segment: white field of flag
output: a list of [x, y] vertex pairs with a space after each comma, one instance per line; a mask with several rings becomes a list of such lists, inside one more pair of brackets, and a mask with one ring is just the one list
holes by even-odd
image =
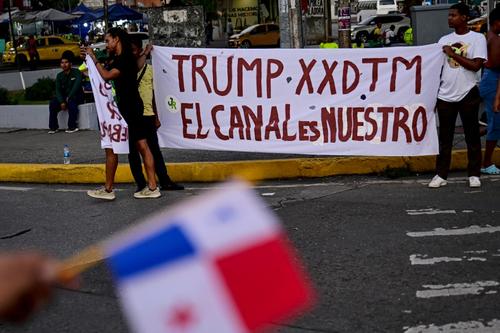
[[106, 243], [108, 261], [117, 281], [117, 288], [123, 308], [133, 331], [140, 333], [169, 332], [190, 332], [225, 333], [254, 332], [269, 327], [271, 322], [280, 321], [303, 311], [312, 304], [312, 289], [292, 250], [276, 217], [247, 185], [241, 182], [232, 182], [219, 190], [213, 190], [178, 206], [165, 211]]

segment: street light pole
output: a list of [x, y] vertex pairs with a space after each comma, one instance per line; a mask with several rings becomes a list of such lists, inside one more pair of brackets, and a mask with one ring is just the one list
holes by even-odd
[[11, 3], [10, 5], [11, 0], [7, 0], [7, 6], [9, 19], [9, 23], [10, 31], [11, 35], [12, 45], [14, 49], [15, 55], [15, 62], [17, 65], [20, 72], [21, 70], [20, 63], [18, 57], [17, 47], [14, 36], [14, 30], [12, 18], [11, 9]]
[[105, 33], [107, 32], [108, 28], [108, 0], [103, 0], [103, 4], [104, 18], [104, 27]]
[[339, 0], [338, 19], [339, 46], [342, 48], [351, 48], [350, 32], [351, 34], [351, 21], [350, 4], [350, 0]]

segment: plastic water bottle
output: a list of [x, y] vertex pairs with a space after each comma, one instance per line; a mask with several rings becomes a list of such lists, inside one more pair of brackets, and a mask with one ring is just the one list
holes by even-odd
[[64, 158], [64, 164], [70, 164], [70, 157], [71, 155], [69, 147], [66, 143], [64, 146], [64, 156], [63, 154]]

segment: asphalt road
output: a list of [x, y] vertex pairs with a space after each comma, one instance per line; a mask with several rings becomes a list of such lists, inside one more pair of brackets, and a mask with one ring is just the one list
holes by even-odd
[[[281, 218], [290, 238], [297, 248], [318, 292], [318, 304], [312, 311], [291, 324], [273, 324], [281, 332], [500, 332], [500, 207], [498, 200], [500, 177], [483, 177], [483, 188], [474, 190], [467, 187], [463, 174], [453, 174], [447, 187], [431, 191], [424, 186], [431, 175], [392, 180], [379, 177], [340, 177], [311, 180], [277, 181], [260, 183], [255, 190]], [[168, 192], [158, 200], [141, 201], [132, 199], [134, 186], [130, 184], [120, 185], [115, 202], [102, 202], [87, 197], [84, 193], [88, 186], [13, 184], [0, 184], [1, 215], [0, 220], [0, 250], [38, 248], [62, 258], [114, 233], [143, 216], [206, 190], [207, 184], [187, 184], [187, 190], [180, 192]], [[127, 332], [126, 325], [120, 311], [110, 277], [103, 264], [82, 275], [82, 288], [78, 291], [58, 290], [55, 301], [31, 321], [21, 326], [0, 325], [0, 332]]]

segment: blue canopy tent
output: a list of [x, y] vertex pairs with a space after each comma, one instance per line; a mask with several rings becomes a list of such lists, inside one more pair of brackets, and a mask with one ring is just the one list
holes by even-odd
[[[97, 20], [104, 20], [104, 10], [100, 9], [93, 11], [87, 7], [81, 4], [73, 9], [72, 13], [77, 13], [82, 15], [79, 18], [72, 21], [72, 24], [74, 28], [74, 33], [78, 33], [82, 39], [88, 34], [89, 30], [89, 25], [85, 23], [93, 22]], [[132, 21], [143, 20], [143, 14], [124, 6], [120, 4], [114, 4], [108, 7], [108, 21], [128, 20]]]
[[94, 11], [86, 6], [82, 3], [81, 3], [69, 12], [74, 15], [79, 15], [79, 17], [71, 22], [72, 26], [72, 34], [78, 34], [82, 40], [87, 35], [90, 29], [90, 25], [88, 23], [92, 22], [98, 19], [98, 18]]
[[[142, 20], [143, 16], [142, 14], [128, 7], [126, 7], [120, 4], [114, 4], [108, 7], [108, 21], [127, 20], [132, 20], [130, 21], [138, 20]], [[98, 15], [98, 19], [104, 19], [104, 13], [103, 9], [99, 9], [94, 13]]]
[[90, 12], [92, 12], [93, 11], [82, 3], [79, 4], [79, 5], [72, 9], [69, 13], [78, 15], [79, 14], [83, 15], [84, 14]]

